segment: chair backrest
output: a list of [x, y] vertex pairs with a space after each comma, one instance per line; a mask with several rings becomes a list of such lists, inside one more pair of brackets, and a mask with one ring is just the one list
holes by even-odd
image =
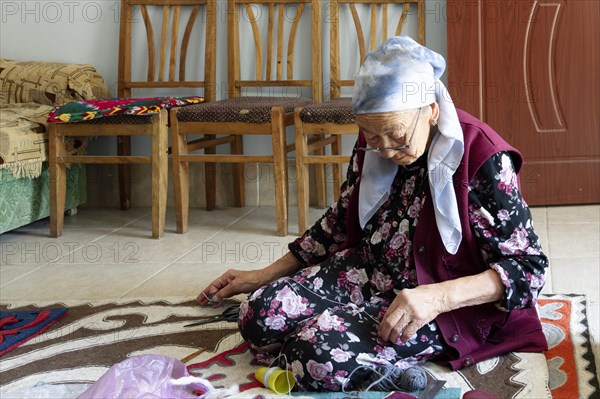
[[[243, 96], [245, 91], [255, 90], [264, 94], [268, 88], [281, 88], [280, 94], [286, 95], [284, 88], [297, 88], [306, 87], [310, 88], [312, 99], [317, 102], [322, 101], [321, 20], [321, 0], [316, 0], [228, 0], [228, 83], [229, 97]], [[298, 37], [302, 38], [302, 44], [309, 44], [311, 58], [298, 47]], [[300, 79], [301, 72], [310, 76]], [[245, 77], [240, 73], [243, 66]]]
[[[203, 88], [206, 101], [213, 101], [215, 96], [216, 52], [216, 0], [121, 0], [118, 91], [119, 97], [131, 97], [132, 89], [149, 88]], [[193, 60], [194, 70], [185, 72], [188, 61], [188, 49], [191, 41], [193, 46], [204, 47], [204, 56], [197, 54], [196, 60]], [[143, 76], [138, 73], [132, 78], [132, 68], [143, 68], [143, 63], [147, 64], [147, 73]], [[204, 73], [198, 76], [198, 64], [204, 62]], [[188, 75], [195, 74], [196, 80], [189, 80]], [[145, 39], [141, 25], [142, 20], [145, 31]], [[153, 21], [158, 22], [153, 26]], [[145, 50], [145, 54], [139, 54]]]
[[[354, 79], [343, 79], [340, 66], [342, 55], [340, 49], [340, 42], [342, 38], [346, 40], [353, 37], [357, 39], [358, 55], [356, 64], [356, 70], [346, 71], [345, 76], [354, 76], [368, 52], [374, 49], [390, 37], [396, 35], [401, 35], [409, 14], [415, 14], [417, 22], [417, 41], [421, 44], [425, 45], [425, 5], [424, 0], [330, 0], [329, 10], [330, 30], [330, 99], [341, 98], [342, 87], [354, 86]], [[348, 10], [351, 15], [353, 22], [343, 24], [344, 31], [341, 31], [340, 14]], [[367, 15], [370, 23], [365, 24], [368, 29], [364, 29], [359, 12], [358, 7], [368, 10]], [[351, 56], [357, 52], [346, 51], [345, 56]], [[390, 33], [390, 27], [395, 30]], [[355, 48], [347, 46], [343, 48]], [[346, 66], [351, 63], [345, 62]], [[393, 17], [398, 14], [397, 18]]]

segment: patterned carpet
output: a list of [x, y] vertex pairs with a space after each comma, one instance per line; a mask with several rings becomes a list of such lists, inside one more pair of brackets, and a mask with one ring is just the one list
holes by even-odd
[[[251, 377], [255, 368], [234, 323], [222, 322], [184, 329], [183, 325], [190, 323], [198, 316], [219, 314], [221, 310], [201, 308], [188, 299], [165, 299], [130, 300], [122, 299], [88, 303], [73, 301], [34, 304], [16, 303], [0, 306], [1, 311], [64, 307], [69, 307], [68, 315], [53, 325], [45, 332], [6, 354], [0, 358], [0, 398], [22, 397], [34, 385], [38, 390], [47, 387], [70, 387], [69, 392], [79, 392], [102, 375], [112, 365], [130, 356], [144, 354], [159, 354], [181, 359], [201, 348], [206, 348], [205, 352], [187, 362], [191, 373], [211, 378], [215, 386], [229, 386], [239, 384], [242, 392], [239, 397], [270, 396]], [[600, 390], [588, 333], [585, 296], [552, 295], [539, 300], [539, 310], [550, 349], [546, 354], [513, 353], [481, 363], [457, 372], [433, 364], [427, 366], [428, 377], [446, 380], [446, 388], [437, 397], [461, 397], [461, 393], [480, 388], [504, 398], [600, 398]]]
[[53, 324], [58, 321], [66, 315], [68, 309], [64, 308], [55, 308], [53, 309], [47, 309], [30, 311], [26, 310], [22, 311], [12, 311], [0, 312], [0, 356], [23, 344], [25, 342], [32, 339], [46, 330]]

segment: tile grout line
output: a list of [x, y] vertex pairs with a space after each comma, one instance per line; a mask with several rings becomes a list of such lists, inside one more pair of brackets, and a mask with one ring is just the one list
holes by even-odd
[[131, 288], [117, 298], [123, 298], [129, 293], [138, 288], [167, 269], [174, 264], [188, 255], [194, 251], [209, 240], [221, 233], [250, 214], [255, 211], [259, 207], [254, 207], [249, 211], [232, 222], [226, 226], [217, 231], [213, 234], [200, 242], [200, 243], [181, 255], [177, 258], [170, 262], [164, 267], [157, 271], [135, 286]]
[[2, 285], [0, 285], [0, 289], [5, 287], [19, 280], [24, 277], [41, 269], [45, 266], [48, 264], [46, 264], [41, 266], [40, 266], [8, 282]]
[[550, 291], [554, 293], [554, 282], [552, 266], [550, 261], [551, 259], [550, 236], [548, 216], [548, 211], [547, 207], [544, 207], [544, 211], [545, 227], [544, 225], [546, 235], [547, 255], [546, 253], [548, 264], [546, 269], [549, 274], [550, 280]]
[[569, 222], [558, 222], [546, 223], [549, 225], [578, 225], [582, 224], [587, 225], [600, 224], [600, 222], [594, 221], [573, 221]]
[[[260, 179], [256, 179], [256, 183], [255, 187], [256, 193], [256, 205], [257, 207], [260, 206]], [[257, 176], [260, 170], [259, 165], [258, 163], [257, 163], [255, 163], [255, 167], [257, 171]]]
[[41, 265], [35, 269], [28, 272], [0, 286], [0, 288], [4, 288], [9, 285], [47, 266], [51, 264], [56, 264], [60, 260], [70, 255], [75, 253], [91, 243], [95, 243], [96, 242], [137, 221], [152, 214], [149, 212], [137, 218], [132, 220], [121, 226], [114, 229], [109, 232], [99, 236], [88, 243], [87, 244], [83, 244], [61, 256], [61, 257], [45, 263]]

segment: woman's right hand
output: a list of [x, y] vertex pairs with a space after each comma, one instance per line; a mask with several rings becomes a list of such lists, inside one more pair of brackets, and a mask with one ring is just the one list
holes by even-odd
[[272, 264], [262, 269], [249, 271], [245, 271], [234, 269], [230, 269], [214, 281], [199, 294], [198, 301], [201, 305], [212, 305], [220, 303], [224, 299], [240, 293], [249, 293], [261, 287], [274, 281], [278, 278], [289, 275], [298, 270], [301, 265], [297, 258], [290, 252], [288, 252]]
[[249, 293], [268, 283], [264, 270], [243, 271], [243, 270], [230, 269], [215, 280], [200, 293], [197, 299], [201, 305], [217, 304], [221, 302], [223, 298], [228, 298], [234, 295], [244, 293]]

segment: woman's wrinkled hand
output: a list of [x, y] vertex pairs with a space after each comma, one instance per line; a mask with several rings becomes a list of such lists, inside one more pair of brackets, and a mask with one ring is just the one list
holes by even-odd
[[432, 284], [418, 286], [412, 289], [404, 289], [399, 292], [396, 297], [387, 310], [379, 326], [379, 334], [385, 343], [388, 341], [395, 344], [400, 342], [405, 343], [423, 326], [432, 321], [440, 314], [450, 310], [446, 307], [446, 293], [443, 284]]
[[263, 270], [241, 271], [243, 270], [230, 269], [215, 280], [200, 293], [197, 299], [201, 305], [218, 305], [224, 298], [228, 298], [234, 295], [244, 293], [248, 293], [257, 289], [263, 285], [268, 283], [265, 278]]

